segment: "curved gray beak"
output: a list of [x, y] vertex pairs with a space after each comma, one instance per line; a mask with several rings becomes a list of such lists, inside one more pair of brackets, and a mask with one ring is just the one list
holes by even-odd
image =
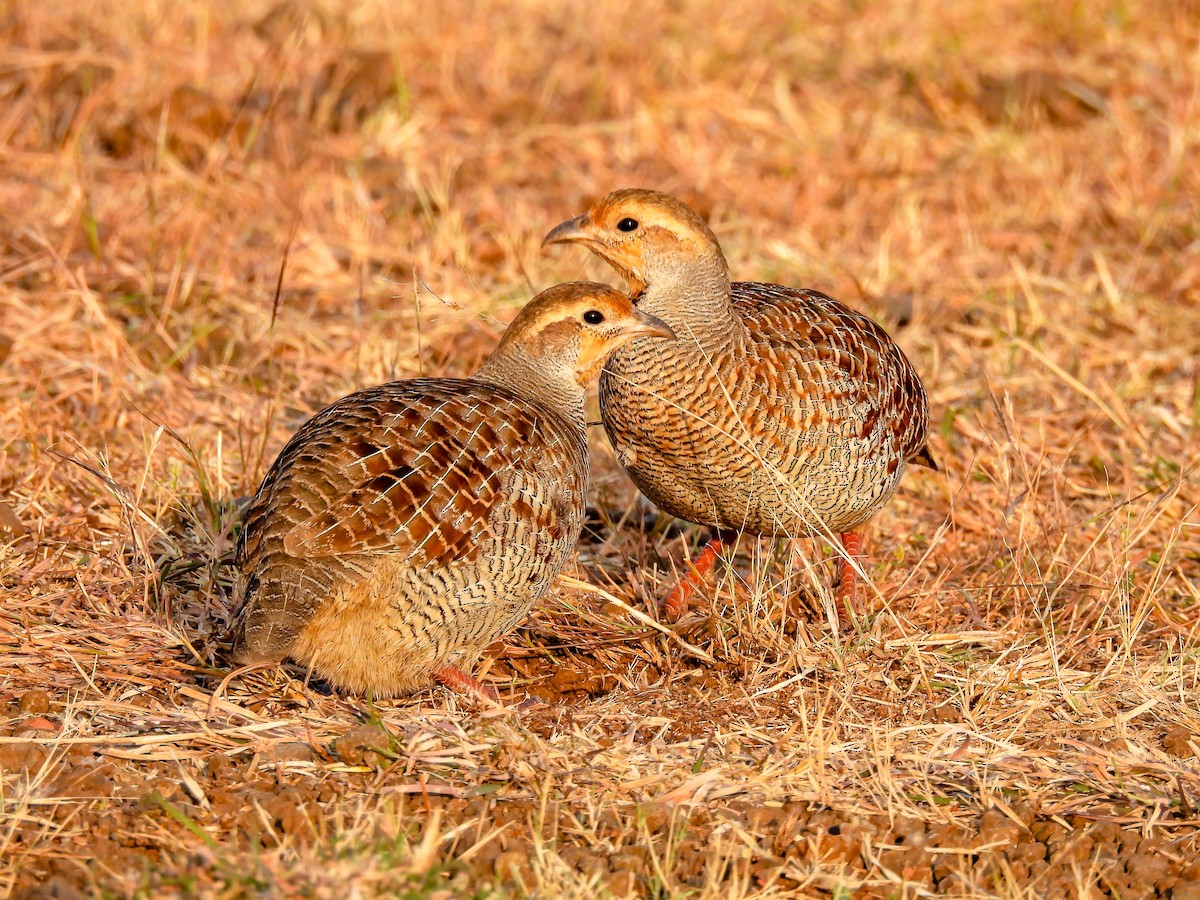
[[585, 229], [590, 222], [585, 214], [568, 220], [560, 224], [550, 231], [543, 240], [542, 247], [544, 248], [552, 244], [567, 243], [586, 241], [590, 237]]
[[639, 309], [635, 309], [635, 314], [641, 324], [632, 327], [629, 332], [642, 337], [656, 337], [670, 339], [676, 339], [676, 334], [666, 322], [651, 314]]

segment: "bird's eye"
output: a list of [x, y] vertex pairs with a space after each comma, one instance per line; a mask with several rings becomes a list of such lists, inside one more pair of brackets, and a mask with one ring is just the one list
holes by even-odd
[[583, 319], [587, 324], [596, 325], [600, 324], [605, 320], [605, 316], [598, 310], [589, 310], [583, 314]]
[[638, 221], [629, 217], [625, 217], [617, 225], [618, 229], [623, 232], [631, 232], [637, 229], [639, 225]]

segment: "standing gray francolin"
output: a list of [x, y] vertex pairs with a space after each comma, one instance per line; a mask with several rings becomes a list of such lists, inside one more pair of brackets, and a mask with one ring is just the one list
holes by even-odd
[[611, 356], [600, 377], [602, 419], [613, 446], [638, 488], [668, 514], [715, 529], [714, 536], [663, 604], [667, 618], [677, 619], [723, 547], [740, 532], [776, 536], [839, 538], [836, 590], [841, 614], [852, 607], [864, 525], [895, 492], [908, 461], [937, 468], [926, 446], [929, 402], [919, 377], [904, 353], [878, 324], [822, 293], [770, 284], [730, 281], [726, 259], [714, 234], [700, 216], [672, 196], [648, 190], [620, 190], [603, 197], [585, 213], [552, 229], [543, 244], [581, 243], [625, 276], [638, 309], [660, 316], [679, 336], [671, 345], [631, 342]]
[[411, 693], [436, 680], [456, 689], [490, 693], [464, 670], [485, 646], [517, 626], [563, 568], [581, 531], [588, 474], [584, 416], [585, 387], [611, 352], [634, 338], [671, 338], [671, 329], [647, 311], [636, 310], [627, 296], [604, 285], [578, 282], [559, 285], [538, 295], [521, 310], [488, 360], [472, 378], [418, 378], [367, 388], [339, 400], [310, 419], [288, 442], [262, 483], [246, 515], [236, 552], [238, 610], [233, 631], [233, 659], [240, 664], [277, 662], [288, 656], [338, 688], [382, 697]]

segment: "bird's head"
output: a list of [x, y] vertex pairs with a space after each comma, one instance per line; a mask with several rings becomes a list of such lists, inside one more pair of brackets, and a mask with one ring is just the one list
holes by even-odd
[[589, 282], [569, 282], [554, 286], [538, 294], [523, 308], [507, 329], [494, 355], [522, 361], [547, 371], [569, 371], [580, 385], [586, 385], [613, 352], [626, 343], [637, 338], [674, 338], [675, 334], [667, 324], [651, 314], [636, 308], [629, 296], [606, 285]]
[[698, 214], [677, 199], [661, 192], [641, 189], [624, 189], [610, 193], [595, 203], [588, 211], [557, 226], [543, 239], [543, 246], [562, 243], [582, 244], [610, 264], [627, 279], [631, 294], [638, 295], [648, 287], [691, 276], [699, 269], [714, 269], [727, 279], [727, 268], [720, 246], [710, 228]]

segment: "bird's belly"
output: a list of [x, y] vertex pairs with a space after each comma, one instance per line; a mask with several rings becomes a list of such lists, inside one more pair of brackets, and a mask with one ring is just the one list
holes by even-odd
[[323, 603], [298, 636], [288, 655], [340, 689], [382, 697], [407, 694], [431, 685], [434, 670], [448, 663], [468, 663], [488, 645], [517, 626], [558, 571], [542, 568], [531, 577], [527, 567], [515, 564], [511, 552], [506, 556], [484, 556], [468, 565], [420, 569], [402, 561], [381, 555], [368, 578]]
[[769, 535], [848, 531], [867, 520], [881, 508], [894, 491], [904, 468], [899, 455], [860, 438], [861, 428], [830, 416], [806, 416], [803, 404], [781, 413], [779, 404], [758, 403], [729, 389], [719, 393], [682, 390], [679, 381], [654, 385], [655, 402], [647, 402], [645, 391], [625, 385], [611, 386], [604, 396], [603, 417], [609, 437], [637, 487], [665, 513], [711, 527]]

